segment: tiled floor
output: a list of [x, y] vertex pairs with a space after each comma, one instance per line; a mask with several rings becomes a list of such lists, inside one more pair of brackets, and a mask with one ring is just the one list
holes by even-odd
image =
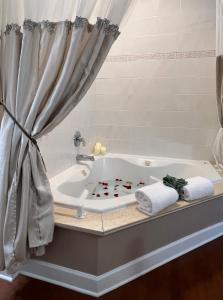
[[[162, 300], [223, 300], [223, 238], [218, 239], [175, 260], [122, 287], [115, 290], [104, 296], [99, 298], [101, 300]], [[0, 300], [90, 300], [94, 298], [63, 288], [36, 280], [23, 277], [19, 277], [11, 284], [0, 280]]]

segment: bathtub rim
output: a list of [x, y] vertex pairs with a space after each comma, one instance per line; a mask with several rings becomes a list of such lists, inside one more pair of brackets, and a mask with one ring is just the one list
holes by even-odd
[[[50, 179], [51, 187], [54, 197], [54, 204], [62, 207], [74, 209], [83, 208], [88, 212], [99, 213], [106, 213], [112, 211], [118, 210], [136, 203], [137, 202], [133, 194], [131, 198], [130, 195], [128, 195], [116, 198], [110, 198], [105, 201], [107, 202], [101, 202], [104, 200], [91, 200], [85, 199], [81, 200], [80, 198], [70, 196], [58, 191], [58, 186], [62, 185], [65, 181], [64, 177], [65, 178], [69, 178], [71, 176], [75, 176], [84, 170], [88, 170], [87, 176], [83, 175], [82, 180], [88, 177], [94, 162], [85, 162], [81, 163], [75, 164], [56, 175]], [[169, 164], [178, 163], [188, 164], [201, 167], [201, 166], [205, 165], [205, 168], [209, 168], [209, 171], [217, 178], [213, 182], [215, 183], [222, 182], [223, 179], [214, 167], [209, 161], [203, 160], [192, 160], [176, 158], [148, 156], [133, 155], [127, 154], [109, 153], [103, 156], [95, 156], [96, 161], [98, 160], [118, 158], [119, 159], [124, 160], [131, 164], [136, 165], [142, 167], [148, 168], [152, 167], [143, 165], [143, 162], [150, 160], [165, 162], [168, 161]], [[81, 176], [80, 179], [81, 182]]]

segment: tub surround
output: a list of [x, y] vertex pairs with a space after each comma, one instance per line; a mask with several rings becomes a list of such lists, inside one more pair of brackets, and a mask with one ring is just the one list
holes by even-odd
[[223, 182], [215, 183], [215, 192], [214, 196], [208, 197], [205, 199], [200, 199], [192, 202], [180, 201], [173, 205], [165, 209], [155, 216], [148, 216], [140, 212], [137, 208], [137, 204], [130, 205], [124, 208], [110, 212], [104, 213], [96, 213], [88, 212], [84, 219], [78, 219], [74, 218], [75, 213], [75, 209], [64, 208], [55, 206], [55, 222], [56, 226], [64, 228], [87, 232], [99, 235], [103, 235], [144, 222], [151, 220], [156, 219], [165, 215], [184, 209], [188, 207], [192, 207], [206, 202], [210, 202], [223, 194]]
[[[55, 230], [54, 243], [50, 244], [45, 255], [37, 260], [32, 260], [21, 270], [21, 274], [40, 279], [82, 292], [97, 297], [150, 271], [157, 267], [202, 245], [218, 237], [223, 235], [223, 195], [216, 195], [210, 199], [204, 200], [192, 205], [190, 204], [159, 216], [142, 220], [132, 226], [130, 225], [117, 228], [117, 224], [112, 223], [112, 228], [116, 229], [102, 235], [79, 231], [71, 227], [62, 227], [56, 226]], [[115, 211], [106, 215], [111, 217], [113, 223]], [[217, 191], [219, 187], [222, 193], [222, 187], [217, 186]]]
[[[182, 237], [219, 222], [223, 221], [223, 195], [221, 194], [208, 199], [192, 204], [179, 202], [177, 207], [167, 212], [158, 215], [154, 217], [149, 217], [142, 214], [134, 206], [114, 212], [103, 214], [103, 221], [106, 231], [102, 232], [95, 230], [94, 232], [78, 227], [70, 222], [60, 222], [57, 218], [59, 210], [56, 211], [56, 226], [54, 243], [50, 244], [45, 256], [39, 258], [55, 264], [59, 258], [61, 265], [97, 275], [101, 274], [110, 270], [117, 266], [146, 253]], [[92, 264], [84, 263], [95, 259], [96, 256], [98, 260], [103, 259], [106, 265], [101, 266], [93, 270]], [[129, 247], [130, 243], [133, 245], [136, 240], [140, 241], [139, 247]], [[65, 244], [68, 250], [65, 255], [62, 255]], [[60, 211], [60, 213], [68, 215], [70, 211]], [[83, 264], [81, 267], [75, 266], [77, 262]], [[97, 256], [95, 251], [100, 251], [100, 255]], [[223, 184], [220, 189], [223, 193]], [[89, 216], [89, 221], [94, 216]], [[85, 220], [78, 220], [80, 223]], [[116, 251], [115, 258], [113, 251]], [[122, 253], [120, 256], [120, 246]], [[65, 218], [70, 219], [67, 215]], [[97, 250], [97, 245], [100, 249]]]
[[158, 214], [154, 217], [149, 217], [145, 214], [141, 213], [138, 209], [136, 204], [130, 205], [128, 207], [119, 209], [114, 211], [101, 214], [88, 212], [86, 218], [82, 219], [78, 219], [74, 218], [74, 210], [72, 209], [57, 207], [55, 207], [55, 223], [57, 226], [75, 230], [82, 231], [99, 235], [102, 235], [110, 233], [114, 231], [123, 229], [137, 224], [146, 221], [159, 217], [166, 213], [174, 211], [187, 205], [186, 201], [179, 201], [174, 205], [169, 207]]
[[[89, 213], [86, 219], [76, 220], [68, 215], [72, 213], [70, 209], [55, 208], [56, 225], [54, 238], [54, 242], [49, 245], [45, 255], [36, 259], [32, 259], [17, 273], [49, 282], [93, 296], [98, 297], [180, 256], [214, 239], [223, 235], [223, 183], [216, 183], [215, 188], [215, 195], [209, 198], [189, 203], [180, 200], [176, 206], [153, 217], [146, 216], [138, 211], [135, 205], [108, 213], [100, 214]], [[10, 281], [16, 278], [0, 272], [0, 277]], [[102, 223], [98, 227], [100, 219]]]

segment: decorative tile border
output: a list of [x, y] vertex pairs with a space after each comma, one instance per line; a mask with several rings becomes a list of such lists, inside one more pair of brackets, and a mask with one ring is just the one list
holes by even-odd
[[216, 51], [214, 50], [203, 50], [199, 51], [188, 51], [180, 52], [176, 51], [170, 52], [161, 52], [151, 53], [140, 55], [112, 55], [107, 57], [106, 62], [125, 62], [129, 61], [146, 60], [158, 60], [177, 59], [198, 58], [211, 57], [215, 57], [216, 55]]

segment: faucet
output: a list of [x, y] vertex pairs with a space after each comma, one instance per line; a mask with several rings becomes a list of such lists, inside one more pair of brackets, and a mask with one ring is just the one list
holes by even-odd
[[86, 144], [85, 139], [82, 137], [80, 131], [76, 131], [76, 133], [75, 133], [73, 138], [74, 144], [74, 145], [77, 149], [76, 161], [78, 162], [83, 161], [93, 161], [95, 160], [94, 156], [85, 155], [81, 154], [79, 154], [79, 150], [81, 143], [84, 147]]
[[94, 156], [87, 155], [77, 154], [76, 157], [76, 161], [89, 161], [87, 160], [91, 161], [95, 161], [95, 160]]

